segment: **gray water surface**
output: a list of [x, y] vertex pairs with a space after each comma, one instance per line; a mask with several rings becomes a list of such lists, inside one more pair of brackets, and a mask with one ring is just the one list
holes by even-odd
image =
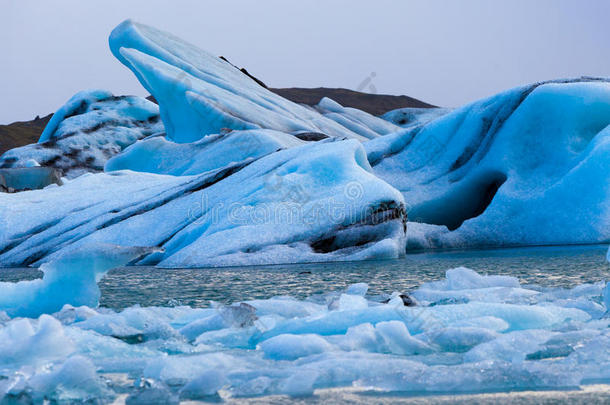
[[460, 266], [464, 266], [482, 273], [511, 275], [517, 277], [524, 284], [535, 284], [551, 287], [573, 287], [580, 284], [610, 279], [610, 267], [605, 259], [608, 246], [573, 246], [569, 247], [547, 247], [470, 251], [413, 254], [398, 260], [245, 267], [194, 269], [160, 269], [152, 267], [130, 267], [113, 270], [101, 282], [102, 297], [101, 305], [113, 308], [121, 308], [137, 304], [144, 306], [157, 305], [180, 304], [197, 307], [208, 306], [211, 300], [228, 303], [252, 299], [263, 299], [280, 295], [289, 295], [301, 299], [312, 295], [343, 289], [352, 283], [364, 282], [369, 285], [369, 293], [373, 295], [396, 291], [407, 292], [426, 282], [444, 278], [446, 270]]
[[[101, 306], [119, 309], [138, 304], [143, 306], [187, 305], [195, 307], [209, 306], [211, 300], [226, 303], [230, 303], [253, 299], [263, 299], [281, 295], [289, 295], [301, 299], [312, 295], [341, 290], [354, 283], [363, 282], [369, 284], [369, 294], [374, 295], [396, 291], [407, 292], [416, 288], [424, 282], [442, 279], [448, 269], [464, 266], [485, 274], [498, 274], [515, 276], [524, 284], [535, 284], [547, 287], [573, 287], [579, 284], [610, 280], [610, 267], [605, 258], [608, 247], [603, 245], [582, 246], [531, 247], [525, 248], [438, 252], [411, 254], [403, 259], [380, 261], [321, 263], [307, 264], [220, 268], [180, 269], [161, 269], [153, 267], [125, 267], [110, 271], [99, 284], [102, 292]], [[42, 273], [35, 269], [0, 269], [0, 281], [15, 281], [40, 277]]]

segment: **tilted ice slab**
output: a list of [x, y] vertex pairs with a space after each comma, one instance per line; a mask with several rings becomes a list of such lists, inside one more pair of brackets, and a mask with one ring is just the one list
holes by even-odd
[[142, 97], [128, 96], [115, 97], [109, 92], [101, 90], [79, 92], [55, 113], [43, 132], [38, 143], [24, 146], [7, 151], [0, 158], [0, 167], [28, 167], [33, 160], [40, 165], [59, 169], [63, 175], [72, 178], [86, 172], [101, 172], [107, 160], [138, 140], [155, 133], [162, 133], [164, 130], [159, 118], [158, 106]]
[[[536, 84], [511, 90], [456, 110], [425, 125], [408, 129], [364, 143], [375, 174], [400, 190], [405, 198], [410, 220], [422, 223], [411, 227], [410, 245], [414, 247], [442, 247], [590, 243], [610, 241], [610, 181], [610, 82], [583, 79]], [[443, 225], [439, 227], [424, 224]]]
[[[263, 87], [229, 63], [175, 37], [157, 29], [127, 20], [114, 29], [109, 40], [112, 53], [135, 74], [144, 87], [153, 95], [159, 104], [162, 118], [166, 128], [168, 138], [179, 143], [196, 141], [207, 135], [220, 133], [223, 128], [238, 130], [249, 129], [272, 129], [288, 133], [307, 132], [317, 132], [336, 137], [350, 137], [362, 140], [380, 135], [371, 128], [355, 128], [352, 119], [344, 126], [332, 119], [328, 118], [311, 108], [294, 103], [271, 92]], [[377, 121], [386, 133], [391, 123], [369, 115], [369, 120]]]
[[[591, 383], [610, 383], [610, 319], [608, 315], [608, 288], [602, 283], [580, 285], [572, 289], [544, 289], [521, 285], [515, 277], [485, 276], [464, 268], [449, 270], [446, 279], [422, 285], [411, 294], [421, 300], [417, 306], [406, 307], [396, 293], [385, 299], [372, 300], [364, 283], [304, 300], [287, 297], [254, 300], [228, 305], [213, 303], [210, 308], [172, 307], [132, 307], [118, 312], [105, 308], [96, 308], [99, 295], [96, 282], [112, 265], [126, 263], [145, 251], [141, 248], [115, 248], [106, 252], [98, 247], [97, 252], [88, 251], [89, 256], [67, 254], [45, 266], [45, 279], [14, 284], [0, 283], [0, 311], [8, 309], [10, 316], [0, 312], [0, 399], [112, 401], [125, 392], [129, 401], [174, 403], [180, 400], [212, 400], [220, 398], [282, 394], [296, 396], [313, 394], [316, 389], [347, 387], [402, 393], [442, 392], [447, 393], [505, 391], [529, 389], [568, 389]], [[54, 289], [56, 283], [74, 285], [76, 289]], [[40, 318], [16, 318], [29, 313]], [[63, 301], [73, 305], [58, 306]]]
[[[73, 250], [102, 242], [130, 246], [157, 246], [165, 248], [165, 253], [151, 256], [145, 262], [170, 267], [187, 267], [259, 264], [400, 257], [405, 251], [405, 215], [402, 195], [373, 175], [363, 147], [355, 140], [315, 142], [262, 156], [247, 153], [243, 155], [234, 147], [239, 131], [209, 141], [204, 147], [227, 151], [228, 158], [219, 157], [186, 170], [203, 173], [191, 176], [172, 176], [124, 171], [82, 176], [61, 187], [17, 194], [0, 194], [0, 265], [9, 266], [38, 263]], [[259, 138], [269, 143], [273, 133], [262, 131]], [[185, 168], [172, 167], [168, 172], [179, 171]]]

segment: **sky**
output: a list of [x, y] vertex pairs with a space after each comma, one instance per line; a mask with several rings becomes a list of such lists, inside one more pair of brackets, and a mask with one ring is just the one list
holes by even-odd
[[234, 64], [244, 67], [271, 87], [340, 87], [383, 94], [405, 94], [436, 105], [455, 107], [515, 86], [547, 79], [586, 76], [610, 77], [610, 0], [418, 0], [252, 1], [240, 0], [206, 1], [109, 0], [101, 1], [64, 0], [0, 0], [0, 125], [54, 112], [77, 91], [95, 88], [107, 89], [118, 95], [126, 94], [147, 95], [134, 76], [111, 55], [106, 41], [112, 29], [125, 19], [130, 18], [172, 33], [210, 52], [227, 57]]

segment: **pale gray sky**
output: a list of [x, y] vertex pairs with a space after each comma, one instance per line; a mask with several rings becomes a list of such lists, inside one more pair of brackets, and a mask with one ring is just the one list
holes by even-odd
[[374, 71], [373, 83], [378, 93], [409, 95], [437, 105], [457, 106], [514, 86], [540, 80], [585, 75], [610, 77], [610, 0], [508, 0], [328, 1], [198, 1], [116, 0], [94, 1], [70, 0], [0, 0], [0, 123], [25, 120], [54, 111], [78, 90], [103, 87], [117, 94], [147, 95], [132, 74], [113, 57], [108, 49], [107, 38], [113, 27], [128, 18], [171, 32], [217, 55], [224, 55], [235, 64], [245, 67], [272, 87], [342, 87], [355, 89]]

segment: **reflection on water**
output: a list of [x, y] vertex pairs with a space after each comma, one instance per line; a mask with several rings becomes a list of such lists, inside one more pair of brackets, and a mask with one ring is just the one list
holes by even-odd
[[[344, 289], [349, 284], [360, 282], [369, 283], [369, 293], [374, 295], [396, 291], [409, 291], [424, 282], [443, 278], [447, 269], [462, 266], [471, 268], [481, 273], [511, 275], [519, 278], [522, 284], [535, 284], [551, 287], [572, 287], [579, 284], [610, 279], [610, 267], [605, 259], [608, 246], [596, 246], [542, 247], [470, 251], [457, 251], [413, 254], [399, 260], [245, 267], [188, 269], [160, 269], [152, 267], [129, 267], [112, 270], [100, 283], [102, 294], [101, 305], [117, 309], [135, 305], [149, 306], [181, 304], [196, 307], [208, 306], [211, 300], [227, 303], [283, 295], [304, 298], [315, 294]], [[0, 269], [0, 281], [11, 281], [39, 277], [41, 273], [34, 269]]]

